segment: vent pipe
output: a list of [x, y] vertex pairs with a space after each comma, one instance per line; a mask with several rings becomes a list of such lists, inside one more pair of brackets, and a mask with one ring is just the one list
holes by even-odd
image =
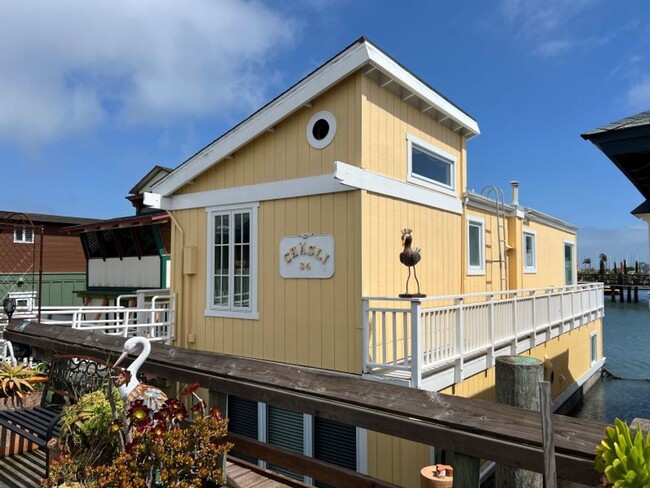
[[512, 191], [511, 196], [512, 194], [511, 201], [511, 205], [515, 207], [519, 206], [519, 182], [517, 181], [512, 181], [510, 182]]

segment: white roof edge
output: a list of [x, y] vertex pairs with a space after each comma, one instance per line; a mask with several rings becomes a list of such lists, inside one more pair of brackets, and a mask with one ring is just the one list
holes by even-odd
[[470, 138], [480, 134], [480, 130], [478, 124], [475, 120], [432, 89], [374, 45], [368, 43], [370, 58], [386, 74], [394, 78], [400, 83], [423, 98], [435, 108], [449, 117], [466, 129], [471, 132]]
[[367, 40], [360, 40], [322, 66], [264, 107], [188, 159], [168, 175], [152, 186], [152, 191], [164, 197], [168, 196], [222, 159], [228, 156], [262, 133], [278, 123], [346, 77], [370, 61], [389, 76], [424, 99], [439, 111], [444, 113], [471, 133], [465, 137], [470, 138], [480, 133], [477, 122], [434, 91]]

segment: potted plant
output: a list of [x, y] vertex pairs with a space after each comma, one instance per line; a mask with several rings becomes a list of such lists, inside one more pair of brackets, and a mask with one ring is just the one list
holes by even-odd
[[42, 372], [22, 364], [14, 366], [1, 360], [0, 365], [0, 397], [4, 397], [6, 405], [11, 400], [13, 407], [20, 407], [26, 394], [34, 390], [34, 385], [40, 383], [45, 383], [48, 377]]
[[614, 426], [607, 426], [606, 435], [596, 450], [596, 455], [595, 467], [597, 471], [603, 474], [603, 485], [619, 488], [642, 488], [650, 486], [650, 432], [645, 438], [639, 428], [633, 436], [627, 423], [616, 418]]

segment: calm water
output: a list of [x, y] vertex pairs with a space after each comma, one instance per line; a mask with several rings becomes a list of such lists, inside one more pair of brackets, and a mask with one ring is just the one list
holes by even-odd
[[640, 291], [640, 304], [611, 303], [610, 298], [605, 296], [604, 341], [604, 354], [607, 359], [605, 368], [615, 375], [620, 376], [624, 380], [601, 380], [587, 393], [582, 408], [572, 415], [611, 423], [616, 416], [630, 422], [634, 417], [650, 418], [650, 311], [648, 307], [648, 291]]

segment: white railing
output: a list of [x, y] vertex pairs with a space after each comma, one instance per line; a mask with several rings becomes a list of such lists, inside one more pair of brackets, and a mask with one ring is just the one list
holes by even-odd
[[495, 350], [502, 354], [505, 347], [513, 355], [603, 316], [603, 283], [590, 283], [558, 288], [545, 288], [469, 294], [416, 299], [369, 297], [363, 298], [363, 343], [364, 373], [408, 377], [412, 386], [419, 387], [424, 376], [437, 369], [453, 367], [454, 382], [462, 381], [464, 374], [463, 363], [478, 356], [485, 356], [488, 367], [494, 364]]
[[[93, 330], [98, 330], [110, 335], [117, 335], [125, 337], [142, 336], [152, 341], [170, 343], [174, 335], [175, 309], [175, 298], [174, 294], [155, 295], [140, 299], [144, 294], [140, 293], [136, 295], [123, 295], [117, 298], [115, 306], [44, 307], [41, 311], [41, 322], [46, 324], [68, 326], [78, 329]], [[132, 298], [138, 300], [138, 305], [134, 307], [127, 306]]]

